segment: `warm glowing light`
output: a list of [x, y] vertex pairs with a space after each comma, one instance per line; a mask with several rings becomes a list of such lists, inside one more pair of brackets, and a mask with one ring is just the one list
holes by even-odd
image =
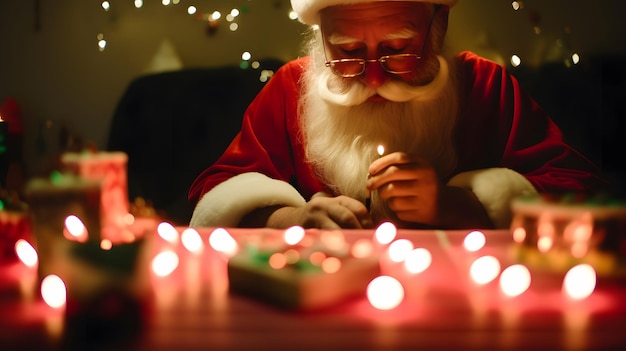
[[389, 310], [398, 306], [404, 298], [404, 289], [400, 282], [394, 278], [389, 276], [380, 276], [375, 278], [368, 284], [367, 291], [367, 297], [370, 304], [375, 308], [381, 310]]
[[258, 69], [260, 66], [260, 62], [258, 61], [254, 61], [251, 63], [251, 67], [254, 69]]
[[32, 245], [27, 241], [23, 239], [19, 239], [15, 244], [15, 252], [20, 261], [28, 267], [35, 267], [38, 262], [38, 256], [36, 251]]
[[189, 251], [193, 253], [198, 254], [202, 252], [204, 247], [202, 239], [200, 235], [195, 229], [191, 228], [187, 228], [182, 232], [181, 237], [181, 241], [183, 246]]
[[414, 249], [414, 246], [412, 242], [406, 239], [400, 239], [393, 241], [390, 245], [388, 249], [388, 254], [390, 259], [394, 262], [401, 262], [405, 260], [408, 253]]
[[338, 230], [334, 230], [332, 231], [324, 231], [320, 236], [320, 240], [323, 245], [330, 250], [339, 251], [345, 249], [347, 244], [343, 232]]
[[513, 67], [518, 67], [521, 63], [522, 62], [520, 56], [513, 54], [510, 61]]
[[323, 260], [321, 265], [322, 269], [325, 273], [330, 274], [335, 273], [341, 269], [342, 264], [340, 259], [336, 257], [327, 257], [327, 258]]
[[288, 15], [288, 17], [292, 20], [297, 20], [298, 18], [298, 16], [296, 12], [294, 11], [290, 11]]
[[189, 6], [187, 9], [187, 13], [191, 15], [196, 13], [197, 12], [197, 8], [194, 6]]
[[385, 149], [383, 145], [378, 145], [377, 148], [377, 152], [379, 156], [380, 156], [384, 155]]
[[105, 50], [107, 43], [107, 41], [103, 39], [99, 40], [98, 41], [98, 46], [100, 52], [101, 50], [101, 52]]
[[549, 251], [553, 244], [553, 240], [552, 237], [544, 236], [546, 237], [540, 237], [537, 242], [537, 247], [540, 252], [544, 253], [548, 251]]
[[108, 11], [110, 8], [110, 3], [107, 1], [103, 1], [101, 4], [102, 8], [106, 11]]
[[513, 297], [518, 296], [522, 294], [530, 287], [531, 281], [531, 275], [529, 270], [524, 266], [520, 264], [516, 264], [508, 267], [502, 271], [500, 278], [500, 288], [503, 293], [508, 296]]
[[234, 8], [233, 8], [230, 13], [231, 16], [236, 17], [240, 14], [240, 11], [238, 9]]
[[408, 272], [413, 274], [417, 274], [422, 272], [429, 268], [432, 262], [432, 256], [429, 250], [422, 248], [416, 248], [408, 253], [404, 262], [405, 267]]
[[133, 224], [135, 222], [135, 218], [132, 214], [128, 213], [122, 216], [122, 221], [125, 225], [129, 226]]
[[171, 224], [167, 222], [161, 222], [157, 227], [157, 234], [164, 240], [168, 242], [173, 244], [178, 242], [179, 238], [179, 234], [175, 227]]
[[384, 222], [378, 226], [375, 231], [375, 238], [378, 243], [385, 245], [391, 243], [395, 238], [397, 234], [397, 228], [393, 223], [389, 222]]
[[327, 257], [325, 253], [320, 251], [315, 251], [309, 255], [309, 260], [312, 264], [317, 265], [321, 265], [321, 264], [324, 260]]
[[53, 274], [47, 276], [42, 280], [41, 287], [41, 295], [43, 299], [47, 305], [53, 308], [59, 308], [65, 305], [67, 297], [66, 296], [67, 293], [65, 284], [59, 276]]
[[166, 6], [170, 5], [171, 1], [169, 0], [162, 0], [162, 5]]
[[525, 240], [526, 236], [526, 230], [522, 227], [518, 227], [514, 229], [513, 234], [513, 240], [518, 243], [522, 243]]
[[371, 255], [373, 251], [373, 245], [370, 239], [359, 239], [353, 244], [351, 248], [351, 255], [357, 258], [362, 258], [367, 257]]
[[289, 249], [284, 252], [285, 260], [286, 258], [286, 263], [291, 265], [292, 264], [296, 264], [300, 259], [300, 254], [297, 250], [293, 249]]
[[269, 70], [262, 70], [261, 73], [260, 78], [259, 78], [261, 82], [266, 82], [273, 76], [274, 72], [275, 71]]
[[143, 0], [135, 0], [134, 2], [134, 6], [137, 8], [141, 8], [143, 5]]
[[105, 250], [109, 250], [111, 249], [113, 245], [111, 241], [112, 240], [104, 239], [100, 242], [100, 245], [101, 249]]
[[521, 1], [513, 1], [512, 4], [512, 8], [516, 11], [523, 9], [524, 5], [525, 4]]
[[571, 298], [577, 300], [581, 300], [586, 298], [592, 294], [595, 289], [597, 276], [593, 267], [588, 264], [579, 264], [579, 265], [572, 267], [565, 275], [563, 283], [563, 291]]
[[64, 235], [67, 239], [79, 241], [83, 242], [87, 240], [88, 233], [85, 226], [81, 220], [77, 216], [73, 215], [68, 215], [65, 220], [65, 226]]
[[179, 264], [179, 257], [174, 251], [170, 250], [166, 250], [161, 252], [154, 257], [152, 261], [152, 270], [154, 274], [160, 277], [164, 277], [169, 275], [176, 270]]
[[234, 32], [234, 31], [238, 30], [238, 24], [236, 23], [231, 23], [229, 26], [229, 30]]
[[275, 253], [270, 256], [268, 263], [273, 269], [280, 269], [286, 266], [287, 262], [287, 259], [285, 255], [281, 253]]
[[475, 260], [472, 264], [470, 268], [470, 276], [474, 282], [480, 285], [486, 284], [492, 281], [499, 275], [501, 266], [497, 258], [490, 256], [484, 256]]
[[478, 231], [473, 231], [466, 235], [464, 242], [464, 246], [467, 251], [474, 252], [478, 251], [484, 247], [486, 243], [486, 237], [482, 232]]
[[238, 245], [234, 238], [230, 234], [230, 233], [223, 228], [217, 228], [210, 234], [209, 239], [209, 243], [212, 248], [216, 251], [220, 252], [228, 256], [228, 257], [232, 257], [238, 250]]
[[242, 60], [246, 61], [250, 60], [251, 56], [250, 52], [246, 52], [248, 51], [244, 52], [243, 52], [241, 57], [242, 59]]
[[210, 20], [214, 20], [213, 21], [217, 20], [221, 18], [221, 13], [218, 11], [214, 11], [210, 16]]
[[295, 245], [301, 242], [305, 235], [305, 231], [303, 227], [297, 226], [293, 226], [291, 227], [286, 229], [283, 236], [285, 242], [289, 245]]
[[579, 54], [575, 53], [573, 53], [571, 57], [572, 61], [572, 63], [576, 65], [577, 64], [580, 62], [580, 58]]

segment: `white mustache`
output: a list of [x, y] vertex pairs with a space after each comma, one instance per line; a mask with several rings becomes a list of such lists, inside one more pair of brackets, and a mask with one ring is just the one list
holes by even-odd
[[425, 85], [419, 86], [414, 86], [398, 80], [390, 80], [377, 89], [373, 89], [359, 82], [355, 82], [349, 86], [347, 90], [338, 93], [332, 91], [328, 86], [329, 78], [336, 78], [330, 70], [325, 70], [318, 80], [318, 90], [322, 99], [333, 104], [343, 106], [355, 106], [363, 103], [372, 96], [377, 94], [390, 101], [399, 102], [405, 102], [415, 100], [419, 100], [424, 101], [432, 99], [439, 95], [448, 80], [449, 71], [446, 60], [442, 56], [437, 56], [440, 66], [439, 72], [431, 82]]

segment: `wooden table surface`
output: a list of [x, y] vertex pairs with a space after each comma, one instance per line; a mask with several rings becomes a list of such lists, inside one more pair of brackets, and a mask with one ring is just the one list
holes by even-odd
[[[433, 259], [431, 267], [421, 274], [412, 275], [392, 265], [383, 265], [383, 273], [396, 276], [405, 288], [405, 300], [393, 310], [378, 310], [371, 306], [365, 294], [322, 310], [308, 311], [293, 311], [281, 309], [261, 301], [229, 292], [225, 260], [208, 246], [200, 255], [185, 254], [179, 247], [181, 261], [175, 272], [165, 277], [157, 277], [146, 269], [142, 274], [149, 277], [150, 292], [138, 300], [115, 294], [103, 294], [93, 304], [77, 308], [70, 300], [63, 310], [55, 310], [45, 304], [37, 294], [29, 290], [37, 281], [36, 271], [20, 263], [3, 263], [0, 273], [0, 350], [96, 349], [111, 350], [441, 350], [626, 350], [626, 285], [614, 279], [599, 279], [594, 293], [580, 302], [566, 298], [560, 290], [561, 277], [533, 273], [533, 281], [529, 290], [517, 297], [506, 297], [500, 292], [497, 280], [481, 287], [469, 279], [468, 268], [473, 259], [483, 255], [492, 255], [500, 259], [503, 268], [513, 263], [510, 258], [511, 234], [507, 231], [485, 231], [487, 246], [474, 254], [462, 249], [462, 242], [468, 231], [416, 231], [400, 230], [397, 237], [410, 239], [416, 246], [430, 249]], [[374, 231], [343, 231], [349, 240], [372, 237]], [[228, 229], [235, 238], [254, 235], [254, 230]], [[197, 231], [206, 240], [213, 229], [204, 228]]]

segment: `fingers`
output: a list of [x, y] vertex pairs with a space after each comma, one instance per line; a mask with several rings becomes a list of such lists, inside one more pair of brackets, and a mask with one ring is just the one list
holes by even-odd
[[332, 197], [318, 196], [313, 196], [306, 206], [303, 223], [311, 227], [317, 227], [327, 229], [337, 229], [341, 228], [350, 229], [355, 229], [368, 228], [372, 226], [372, 221], [370, 216], [364, 205], [355, 199], [345, 196]]

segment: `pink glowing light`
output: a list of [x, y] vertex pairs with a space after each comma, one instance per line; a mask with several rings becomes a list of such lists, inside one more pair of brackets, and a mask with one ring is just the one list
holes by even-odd
[[67, 239], [75, 241], [84, 242], [88, 239], [88, 235], [86, 227], [83, 223], [77, 216], [73, 215], [68, 215], [65, 220], [65, 224], [64, 235]]
[[199, 233], [195, 229], [191, 228], [187, 228], [182, 232], [181, 237], [181, 241], [183, 246], [190, 252], [195, 254], [199, 254], [203, 252], [204, 246], [203, 241]]
[[415, 248], [412, 242], [406, 239], [399, 239], [392, 242], [389, 246], [388, 250], [388, 254], [390, 258], [393, 262], [401, 262], [405, 260], [407, 255]]
[[513, 232], [513, 240], [518, 243], [522, 243], [525, 240], [526, 236], [526, 231], [525, 229], [521, 227], [517, 227]]
[[580, 264], [579, 265], [572, 267], [565, 275], [563, 283], [563, 291], [571, 298], [575, 300], [583, 300], [592, 294], [595, 289], [597, 277], [595, 270], [590, 264]]
[[424, 271], [429, 268], [432, 262], [432, 256], [429, 250], [422, 248], [416, 248], [408, 253], [404, 262], [406, 270], [410, 273], [414, 274], [418, 274]]
[[398, 280], [390, 276], [378, 276], [369, 283], [367, 289], [367, 297], [370, 304], [375, 308], [381, 310], [389, 310], [398, 306], [404, 300], [404, 288]]
[[522, 294], [530, 287], [531, 281], [531, 275], [529, 269], [519, 263], [508, 267], [502, 271], [500, 278], [500, 290], [506, 295], [510, 297], [518, 296]]
[[287, 258], [285, 254], [281, 253], [275, 253], [270, 256], [268, 263], [273, 269], [280, 269], [284, 268], [287, 264]]
[[500, 263], [496, 257], [490, 256], [482, 256], [473, 262], [470, 268], [470, 276], [475, 283], [481, 285], [487, 284], [495, 279], [499, 275], [501, 267]]
[[159, 236], [160, 237], [167, 242], [174, 244], [178, 242], [179, 238], [179, 234], [175, 227], [171, 224], [167, 222], [161, 222], [157, 227], [157, 232]]
[[392, 242], [395, 238], [397, 234], [397, 228], [393, 223], [389, 222], [384, 222], [378, 226], [375, 231], [375, 239], [378, 243], [382, 245], [386, 245]]
[[467, 251], [474, 252], [478, 251], [484, 247], [486, 243], [486, 237], [482, 232], [478, 231], [473, 231], [466, 235], [464, 242], [464, 246]]
[[340, 251], [346, 248], [346, 240], [344, 235], [342, 231], [338, 230], [333, 230], [331, 231], [326, 231], [322, 232], [320, 236], [320, 240], [327, 249], [334, 251]]
[[216, 251], [224, 254], [228, 257], [232, 257], [237, 253], [238, 249], [238, 245], [236, 241], [226, 229], [222, 228], [217, 228], [210, 234], [209, 239], [209, 243], [212, 248]]
[[101, 241], [100, 244], [101, 249], [105, 250], [109, 250], [112, 249], [113, 244], [112, 244], [111, 240], [107, 239], [105, 239]]
[[19, 239], [15, 244], [15, 252], [20, 261], [28, 267], [35, 267], [38, 263], [38, 256], [36, 251], [32, 245], [27, 241], [23, 239]]
[[41, 287], [41, 295], [45, 303], [49, 306], [53, 308], [59, 308], [65, 305], [67, 297], [66, 298], [67, 293], [65, 284], [59, 276], [53, 274], [47, 276], [42, 280]]
[[351, 254], [356, 258], [363, 258], [371, 255], [373, 251], [373, 245], [371, 240], [367, 239], [360, 239], [355, 242], [354, 243], [351, 248]]
[[296, 245], [301, 242], [305, 235], [305, 229], [299, 226], [293, 226], [291, 227], [286, 229], [284, 233], [284, 238], [285, 242], [289, 245]]
[[179, 264], [179, 257], [174, 251], [170, 250], [165, 250], [156, 255], [153, 259], [151, 267], [154, 274], [160, 277], [164, 277], [168, 276], [175, 271]]
[[340, 259], [336, 257], [327, 257], [327, 258], [323, 260], [321, 265], [322, 269], [325, 273], [330, 274], [338, 272], [341, 268], [342, 264]]

